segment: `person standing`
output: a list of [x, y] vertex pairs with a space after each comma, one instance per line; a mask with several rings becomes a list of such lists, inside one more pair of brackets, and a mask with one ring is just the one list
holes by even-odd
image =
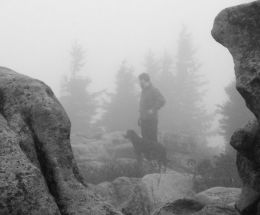
[[158, 112], [160, 108], [164, 106], [166, 102], [165, 99], [161, 93], [158, 89], [154, 87], [150, 79], [150, 77], [147, 73], [143, 73], [139, 75], [139, 80], [140, 86], [142, 90], [141, 95], [139, 108], [140, 116], [138, 122], [138, 124], [141, 128], [141, 133], [143, 138], [150, 141], [154, 143], [158, 142], [157, 136], [158, 130]]

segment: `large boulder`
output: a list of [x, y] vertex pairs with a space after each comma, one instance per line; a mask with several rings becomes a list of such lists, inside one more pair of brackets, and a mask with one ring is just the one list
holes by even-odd
[[119, 210], [120, 210], [126, 215], [150, 215], [153, 207], [152, 204], [152, 200], [149, 195], [147, 189], [143, 183], [142, 183], [140, 178], [119, 177], [112, 182], [103, 182], [98, 185], [93, 187], [93, 190], [98, 194], [103, 197], [103, 200], [109, 203]]
[[224, 10], [216, 17], [212, 33], [213, 37], [221, 44], [228, 48], [233, 57], [235, 65], [236, 87], [245, 100], [248, 108], [253, 112], [259, 120], [260, 108], [259, 96], [260, 94], [259, 81], [260, 59], [260, 39], [259, 41], [260, 33], [260, 1], [256, 1], [251, 3], [229, 8]]
[[238, 207], [242, 210], [245, 209], [259, 200], [260, 196], [260, 173], [259, 169], [260, 165], [260, 159], [259, 155], [260, 151], [259, 147], [260, 147], [259, 125], [256, 119], [255, 121], [251, 121], [243, 128], [238, 130], [232, 135], [230, 143], [237, 151], [237, 167], [239, 175], [243, 183], [242, 193], [240, 198], [237, 202]]
[[129, 197], [129, 201], [128, 199], [122, 206], [121, 212], [122, 211], [124, 215], [150, 215], [154, 208], [154, 206], [149, 196], [145, 187], [141, 184], [137, 184], [132, 191], [132, 193]]
[[[234, 207], [229, 206], [225, 204], [210, 204], [205, 206], [199, 202], [189, 199], [181, 199], [171, 203], [169, 203], [153, 213], [153, 215], [239, 215], [238, 211], [234, 209]], [[250, 215], [252, 214], [247, 214]]]
[[[201, 204], [201, 203], [191, 199], [181, 199], [171, 203], [169, 203], [154, 212], [153, 215], [239, 215], [238, 211], [234, 209], [234, 207], [229, 206], [225, 204], [211, 204], [204, 206], [206, 205]], [[252, 214], [247, 214], [250, 215]]]
[[203, 209], [191, 215], [240, 215], [237, 210], [234, 209], [234, 207], [229, 206], [225, 204], [212, 204], [205, 206]]
[[259, 123], [260, 117], [260, 47], [260, 1], [256, 1], [251, 3], [241, 5], [225, 9], [216, 17], [212, 31], [212, 36], [220, 43], [228, 49], [232, 56], [235, 64], [236, 86], [237, 89], [244, 99], [248, 108], [253, 112], [256, 117], [257, 121], [250, 123], [242, 129], [235, 132], [231, 139], [231, 144], [237, 151], [237, 165], [239, 174], [243, 184], [242, 192], [240, 198], [237, 202], [238, 209], [246, 214], [260, 214], [260, 210], [256, 208], [260, 208], [259, 199], [260, 201], [260, 155]]
[[192, 176], [188, 174], [176, 172], [177, 171], [169, 171], [164, 174], [160, 174], [156, 173], [147, 175], [143, 177], [141, 181], [145, 186], [155, 208], [161, 206], [167, 202], [171, 202], [181, 198], [188, 197], [190, 197], [194, 195], [193, 188], [193, 183]]
[[48, 188], [45, 180], [40, 170], [32, 164], [26, 155], [24, 154], [19, 145], [19, 138], [16, 133], [11, 130], [7, 122], [1, 114], [0, 117], [0, 192], [0, 215], [18, 214], [39, 215], [43, 214], [50, 215], [59, 215], [60, 213], [54, 198], [48, 191]]
[[165, 204], [164, 206], [156, 210], [153, 214], [154, 215], [190, 215], [196, 213], [196, 212], [201, 210], [206, 205], [201, 204], [201, 203], [196, 201], [192, 199], [179, 199], [175, 201], [170, 203]]
[[101, 183], [97, 186], [92, 187], [95, 191], [97, 193], [101, 196], [102, 196], [104, 200], [108, 202], [114, 206], [118, 208], [121, 208], [123, 204], [129, 200], [131, 195], [133, 194], [134, 187], [138, 185], [140, 183], [140, 179], [138, 178], [118, 177], [120, 178], [118, 178], [111, 182], [105, 182]]
[[260, 107], [259, 96], [260, 90], [259, 85], [260, 55], [260, 39], [259, 41], [260, 33], [260, 4], [259, 0], [254, 2], [234, 7], [223, 10], [216, 18], [212, 32], [213, 37], [221, 44], [228, 48], [233, 57], [235, 65], [236, 85], [237, 89], [246, 101], [247, 106], [255, 115], [259, 120]]
[[197, 194], [194, 197], [195, 200], [205, 205], [212, 204], [223, 204], [232, 205], [238, 200], [239, 196], [241, 193], [241, 189], [239, 188], [218, 187], [213, 187], [213, 188], [208, 189]]
[[[234, 209], [234, 207], [229, 206], [225, 204], [211, 204], [204, 206], [206, 205], [201, 204], [201, 203], [191, 199], [181, 199], [171, 203], [169, 203], [154, 212], [153, 215], [240, 215], [237, 210]], [[252, 214], [247, 214], [250, 215]]]
[[161, 174], [155, 173], [146, 175], [142, 178], [133, 178], [121, 177], [116, 179], [112, 182], [105, 182], [93, 187], [96, 193], [97, 193], [104, 198], [103, 200], [108, 202], [118, 209], [129, 215], [148, 215], [152, 213], [155, 209], [160, 207], [168, 202], [174, 201], [180, 198], [188, 197], [192, 197], [194, 194], [192, 190], [193, 183], [192, 182], [192, 176], [183, 174], [173, 171], [165, 173]]
[[84, 182], [78, 170], [72, 151], [70, 143], [70, 121], [65, 111], [53, 93], [51, 89], [42, 82], [17, 73], [9, 69], [1, 67], [0, 70], [0, 139], [0, 153], [1, 157], [0, 162], [0, 185], [1, 189], [0, 200], [0, 212], [5, 215], [14, 214], [24, 215], [31, 214], [64, 214], [68, 215], [93, 214], [99, 215], [106, 214], [119, 214], [109, 205], [100, 200], [98, 196], [92, 192]]
[[193, 196], [191, 196], [192, 198], [179, 199], [166, 204], [156, 210], [153, 214], [156, 215], [213, 215], [232, 215], [237, 213], [233, 206], [234, 206], [234, 202], [238, 199], [239, 195], [240, 195], [241, 189], [237, 188], [215, 187], [199, 193]]

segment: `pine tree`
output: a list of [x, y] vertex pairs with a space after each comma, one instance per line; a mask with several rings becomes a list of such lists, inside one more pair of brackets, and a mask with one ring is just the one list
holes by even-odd
[[72, 124], [72, 132], [87, 135], [91, 132], [91, 122], [92, 118], [96, 113], [97, 104], [96, 99], [96, 94], [88, 92], [88, 87], [90, 86], [91, 80], [87, 77], [82, 75], [85, 63], [84, 62], [84, 51], [81, 45], [75, 43], [70, 53], [71, 57], [71, 68], [69, 76], [64, 76], [62, 85], [61, 94], [60, 100], [68, 114]]
[[133, 68], [127, 66], [126, 62], [123, 62], [121, 65], [116, 77], [116, 88], [115, 93], [110, 95], [110, 101], [106, 104], [104, 108], [105, 110], [105, 114], [101, 120], [101, 124], [105, 126], [108, 131], [119, 131], [119, 130], [123, 131], [129, 129], [137, 129], [138, 111], [138, 102], [135, 84], [136, 82], [136, 78], [133, 73]]
[[175, 97], [174, 120], [175, 125], [174, 129], [178, 131], [186, 133], [194, 137], [199, 137], [205, 136], [206, 131], [209, 126], [210, 115], [206, 111], [202, 104], [204, 96], [205, 90], [203, 88], [205, 84], [200, 73], [200, 66], [195, 57], [195, 50], [192, 43], [192, 39], [190, 35], [184, 27], [180, 33], [179, 40], [176, 61], [176, 74], [174, 78], [173, 85], [173, 89]]
[[175, 128], [175, 112], [174, 114], [175, 105], [176, 93], [173, 86], [174, 84], [174, 74], [173, 61], [171, 57], [168, 53], [165, 52], [161, 60], [161, 70], [158, 78], [157, 85], [157, 86], [160, 90], [162, 94], [166, 99], [166, 103], [165, 105], [160, 112], [160, 122], [159, 120], [161, 130], [173, 131], [172, 130], [174, 126]]
[[154, 53], [153, 53], [150, 49], [145, 57], [145, 58], [144, 64], [145, 70], [144, 72], [148, 73], [150, 76], [152, 81], [155, 82], [159, 79], [158, 78], [160, 70], [160, 66], [158, 61], [155, 57]]

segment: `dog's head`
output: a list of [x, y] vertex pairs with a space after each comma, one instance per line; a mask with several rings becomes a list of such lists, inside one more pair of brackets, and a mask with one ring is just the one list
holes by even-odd
[[125, 138], [131, 140], [137, 136], [136, 132], [134, 130], [130, 129], [129, 130], [128, 129], [124, 135]]

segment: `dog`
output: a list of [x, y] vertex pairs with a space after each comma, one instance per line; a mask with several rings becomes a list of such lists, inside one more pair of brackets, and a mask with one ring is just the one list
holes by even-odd
[[150, 161], [156, 161], [158, 165], [160, 170], [161, 170], [162, 165], [166, 171], [166, 169], [168, 161], [167, 159], [165, 147], [162, 144], [153, 142], [149, 140], [145, 140], [145, 139], [140, 137], [134, 130], [127, 130], [126, 134], [123, 136], [127, 139], [133, 144], [134, 150], [138, 160], [142, 160], [142, 156], [143, 157]]

